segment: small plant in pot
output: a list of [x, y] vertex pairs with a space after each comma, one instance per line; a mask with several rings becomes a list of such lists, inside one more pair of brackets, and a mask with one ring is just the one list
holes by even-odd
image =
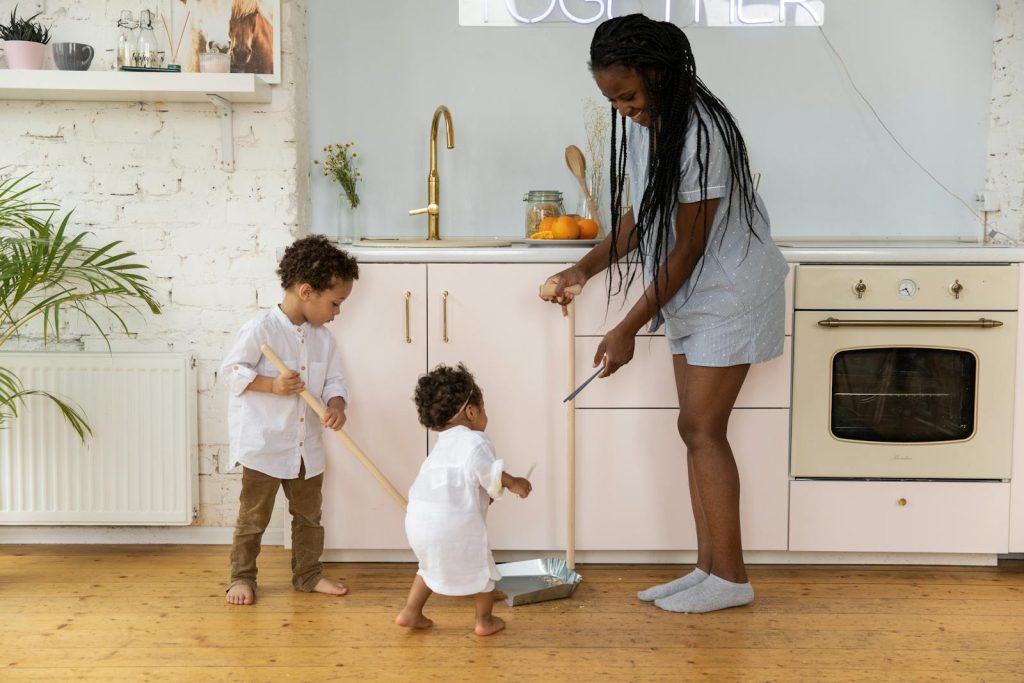
[[14, 69], [41, 69], [45, 56], [45, 46], [50, 40], [50, 27], [43, 27], [40, 23], [33, 21], [42, 13], [37, 13], [26, 19], [17, 18], [17, 5], [11, 12], [10, 21], [6, 24], [0, 23], [0, 37], [4, 42], [4, 50], [9, 68]]

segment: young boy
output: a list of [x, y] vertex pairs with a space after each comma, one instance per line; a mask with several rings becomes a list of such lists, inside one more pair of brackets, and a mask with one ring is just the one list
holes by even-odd
[[[220, 372], [229, 382], [229, 424], [232, 467], [241, 462], [243, 470], [240, 506], [231, 555], [231, 581], [225, 598], [230, 605], [246, 605], [255, 602], [257, 568], [262, 536], [269, 522], [279, 486], [284, 488], [292, 518], [292, 586], [299, 591], [344, 595], [348, 588], [323, 576], [320, 558], [325, 540], [321, 523], [322, 483], [325, 460], [321, 426], [337, 430], [344, 426], [348, 395], [334, 337], [324, 326], [338, 315], [341, 304], [350, 294], [359, 271], [356, 261], [321, 235], [299, 239], [286, 249], [277, 272], [285, 293], [281, 304], [244, 325]], [[261, 353], [260, 346], [266, 343], [292, 371], [281, 375]], [[305, 388], [327, 405], [321, 421], [299, 395]]]

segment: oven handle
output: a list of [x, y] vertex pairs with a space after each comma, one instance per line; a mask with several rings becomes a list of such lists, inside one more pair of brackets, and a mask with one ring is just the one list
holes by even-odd
[[1001, 321], [983, 318], [975, 320], [876, 320], [864, 319], [842, 320], [833, 317], [829, 317], [823, 320], [819, 320], [817, 324], [823, 327], [913, 327], [972, 328], [992, 328], [1004, 325]]

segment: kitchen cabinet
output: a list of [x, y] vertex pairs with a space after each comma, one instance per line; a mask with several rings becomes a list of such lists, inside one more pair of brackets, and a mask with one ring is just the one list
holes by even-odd
[[[577, 409], [576, 469], [577, 473], [577, 549], [582, 550], [684, 550], [697, 548], [687, 480], [686, 450], [676, 428], [678, 409]], [[787, 546], [789, 410], [735, 409], [730, 421], [729, 434], [741, 480], [741, 526], [745, 550], [785, 550]]]
[[[565, 389], [567, 333], [559, 308], [538, 301], [536, 286], [563, 266], [548, 264], [362, 264], [355, 289], [330, 327], [338, 340], [351, 393], [346, 430], [400, 491], [407, 492], [435, 438], [419, 425], [412, 397], [418, 376], [439, 363], [466, 363], [483, 391], [489, 419], [487, 433], [510, 473], [523, 475], [535, 463], [532, 495], [524, 501], [509, 493], [489, 510], [489, 525], [493, 549], [556, 550], [565, 547], [565, 409], [561, 402]], [[407, 549], [403, 511], [335, 438], [326, 435], [328, 466], [324, 484], [325, 549]]]
[[[607, 284], [605, 278], [606, 271], [588, 282], [582, 295], [577, 299], [576, 334], [582, 336], [602, 336], [618, 323], [636, 300], [642, 291], [639, 273], [636, 280], [629, 288], [627, 297], [621, 292], [613, 295], [610, 301], [607, 300]], [[794, 296], [794, 268], [796, 264], [790, 264], [789, 273], [784, 283], [786, 306], [785, 335], [792, 335], [792, 316]], [[613, 292], [618, 288], [617, 275], [613, 275]], [[644, 326], [639, 335], [651, 336]], [[661, 330], [653, 336], [662, 335]]]
[[[1014, 400], [1013, 451], [1011, 470], [1010, 494], [1009, 553], [1024, 553], [1024, 315], [1018, 314], [1015, 396]], [[1024, 302], [1024, 276], [1019, 281], [1020, 288], [1018, 302]]]
[[[407, 493], [426, 454], [427, 430], [419, 425], [416, 410], [411, 398], [417, 377], [424, 372], [427, 361], [427, 266], [423, 264], [360, 264], [360, 273], [351, 296], [343, 303], [340, 314], [329, 326], [338, 341], [350, 394], [345, 430], [403, 495]], [[323, 520], [326, 549], [408, 549], [404, 528], [404, 512], [339, 440], [324, 432], [327, 460], [323, 494]]]
[[510, 474], [524, 475], [533, 464], [537, 464], [531, 478], [534, 488], [529, 499], [522, 500], [510, 493], [490, 508], [488, 524], [493, 549], [552, 550], [565, 549], [566, 509], [566, 408], [562, 401], [566, 388], [568, 339], [566, 323], [559, 308], [539, 301], [537, 288], [549, 276], [565, 266], [556, 264], [432, 264], [428, 265], [428, 366], [464, 362], [473, 373], [484, 394], [489, 421], [487, 433]]
[[[679, 408], [671, 356], [667, 340], [660, 336], [638, 337], [633, 358], [629, 364], [611, 376], [594, 380], [576, 399], [577, 409], [636, 408]], [[735, 408], [790, 408], [791, 350], [791, 337], [786, 336], [783, 355], [770, 361], [752, 366], [738, 396]], [[576, 376], [584, 379], [593, 372], [592, 362], [600, 337], [577, 337]]]
[[993, 554], [1006, 552], [1009, 515], [1009, 484], [1001, 482], [858, 481], [796, 480], [791, 483], [790, 528], [789, 550], [798, 551], [937, 553], [972, 553]]
[[[697, 548], [687, 482], [686, 450], [677, 430], [678, 403], [670, 352], [664, 335], [644, 333], [637, 338], [633, 361], [612, 376], [594, 381], [577, 397], [577, 547], [581, 550], [676, 550]], [[741, 521], [744, 547], [749, 550], [786, 550], [788, 534], [789, 436], [791, 357], [792, 271], [786, 281], [786, 335], [783, 356], [751, 367], [730, 421], [729, 436], [741, 478]], [[634, 285], [627, 300], [618, 294], [607, 307], [598, 281], [592, 281], [577, 301], [576, 376], [585, 378], [592, 370], [593, 355], [602, 334], [616, 324], [641, 290]]]

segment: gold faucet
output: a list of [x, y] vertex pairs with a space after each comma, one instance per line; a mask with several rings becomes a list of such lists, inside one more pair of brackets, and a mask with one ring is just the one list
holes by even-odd
[[423, 208], [410, 210], [409, 215], [428, 213], [428, 240], [440, 240], [439, 231], [439, 177], [437, 171], [437, 139], [439, 120], [443, 114], [446, 126], [446, 141], [448, 149], [454, 149], [454, 131], [450, 112], [446, 106], [442, 105], [434, 111], [430, 132], [430, 152], [428, 182], [428, 206]]

